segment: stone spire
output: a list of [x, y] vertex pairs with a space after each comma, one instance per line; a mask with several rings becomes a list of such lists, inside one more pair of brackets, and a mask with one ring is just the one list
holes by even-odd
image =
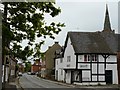
[[106, 5], [106, 11], [105, 16], [104, 27], [103, 32], [112, 32], [111, 27], [109, 15], [107, 3]]

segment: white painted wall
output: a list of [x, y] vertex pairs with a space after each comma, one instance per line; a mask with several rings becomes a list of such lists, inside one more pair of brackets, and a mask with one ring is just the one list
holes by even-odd
[[[59, 58], [55, 60], [55, 79], [59, 81], [64, 81], [65, 76], [65, 72], [63, 68], [64, 67], [64, 63], [63, 59], [64, 58]], [[62, 59], [62, 63], [60, 60]], [[56, 72], [57, 70], [58, 74]]]
[[90, 75], [91, 77], [91, 75], [90, 71], [82, 71], [82, 80], [85, 81], [90, 81], [91, 79]]
[[[71, 41], [69, 37], [68, 39], [67, 46], [64, 53], [64, 65], [65, 67], [64, 68], [72, 69], [76, 68], [76, 58], [74, 49], [71, 43]], [[66, 76], [66, 83], [71, 83], [71, 71], [67, 71]], [[67, 56], [70, 56], [71, 57], [71, 61], [69, 62], [67, 62]], [[69, 66], [69, 67], [68, 68], [68, 66]]]
[[[69, 68], [67, 69], [73, 68], [71, 69], [76, 68], [76, 56], [74, 55], [75, 53], [73, 47], [72, 47], [70, 38], [69, 37], [68, 41], [66, 49], [65, 49], [63, 61], [64, 62], [60, 63], [60, 58], [56, 59], [55, 62], [55, 70], [58, 71], [58, 76], [56, 76], [57, 75], [55, 71], [55, 75], [55, 78], [59, 80], [57, 81], [64, 81], [65, 80], [66, 84], [67, 83], [71, 83], [71, 71], [68, 71], [66, 74], [66, 76], [65, 76], [65, 71], [64, 72], [63, 68], [67, 68], [65, 69]], [[70, 62], [67, 62], [67, 56], [70, 56], [71, 58]], [[63, 71], [63, 73], [61, 76], [61, 72]], [[65, 78], [66, 77], [66, 80], [65, 79]]]
[[[71, 46], [71, 41], [69, 37], [68, 40], [68, 41], [66, 49], [65, 48], [64, 59], [65, 67], [63, 68], [75, 68], [76, 66], [76, 58], [74, 50], [72, 44]], [[67, 56], [71, 56], [71, 61], [69, 62], [67, 62]], [[67, 67], [67, 65], [70, 65], [70, 67]]]

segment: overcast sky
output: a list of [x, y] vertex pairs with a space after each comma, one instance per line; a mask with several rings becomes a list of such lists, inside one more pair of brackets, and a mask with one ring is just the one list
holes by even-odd
[[[117, 33], [118, 31], [118, 1], [120, 0], [107, 0], [109, 1], [103, 0], [57, 0], [57, 7], [58, 5], [61, 9], [61, 12], [57, 17], [53, 18], [49, 17], [51, 16], [46, 15], [46, 18], [45, 18], [48, 23], [53, 21], [58, 22], [65, 23], [66, 27], [62, 28], [62, 31], [57, 35], [55, 35], [56, 39], [54, 40], [47, 38], [45, 43], [40, 50], [45, 51], [48, 49], [48, 46], [52, 46], [56, 40], [57, 41], [58, 41], [61, 46], [63, 46], [66, 38], [67, 32], [70, 31], [88, 32], [102, 31], [103, 29], [104, 20], [105, 16], [106, 4], [107, 2], [109, 13], [111, 24], [112, 29], [114, 29]], [[37, 42], [42, 38], [38, 39], [35, 41]]]

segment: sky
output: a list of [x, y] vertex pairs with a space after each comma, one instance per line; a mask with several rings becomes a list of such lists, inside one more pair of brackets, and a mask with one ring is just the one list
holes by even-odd
[[[57, 6], [61, 8], [61, 13], [57, 16], [53, 18], [51, 16], [47, 15], [45, 16], [45, 20], [49, 23], [55, 21], [53, 22], [58, 22], [65, 23], [65, 25], [66, 25], [58, 35], [55, 35], [55, 40], [49, 39], [51, 38], [46, 38], [45, 43], [41, 48], [41, 51], [45, 52], [48, 48], [48, 46], [52, 46], [57, 40], [62, 47], [64, 45], [67, 34], [67, 32], [72, 31], [87, 32], [91, 32], [102, 31], [103, 29], [105, 15], [106, 7], [106, 2], [108, 6], [109, 13], [111, 24], [112, 29], [114, 29], [117, 34], [118, 30], [118, 1], [120, 0], [57, 0], [56, 5]], [[44, 38], [40, 38], [36, 40], [36, 42], [40, 42], [39, 41]], [[25, 43], [23, 40], [23, 44]]]

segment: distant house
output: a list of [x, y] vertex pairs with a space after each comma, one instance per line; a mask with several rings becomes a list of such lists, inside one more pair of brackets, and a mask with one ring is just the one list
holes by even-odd
[[61, 47], [58, 42], [55, 42], [54, 45], [53, 45], [50, 47], [48, 49], [45, 53], [44, 58], [45, 67], [43, 67], [41, 72], [41, 76], [44, 76], [44, 78], [53, 79], [54, 79], [55, 71], [55, 60], [54, 62], [55, 58], [55, 52], [56, 50], [61, 48]]
[[36, 73], [41, 71], [41, 64], [40, 59], [36, 59], [34, 63], [31, 67], [31, 72]]
[[63, 68], [64, 66], [64, 62], [63, 53], [64, 47], [61, 47], [61, 48], [55, 51], [55, 80], [60, 81], [66, 81], [64, 79], [66, 78], [64, 77], [64, 75], [65, 77]]
[[[104, 28], [102, 32], [68, 32], [64, 47], [64, 51], [59, 52], [60, 57], [59, 55], [55, 60], [56, 62], [55, 75], [55, 79], [59, 81], [63, 81], [67, 83], [80, 84], [80, 85], [99, 84], [118, 84], [118, 75], [117, 60], [118, 42], [120, 39], [118, 36], [120, 36], [120, 34], [115, 34], [114, 30], [111, 30], [111, 27], [109, 17], [108, 9], [106, 6], [106, 13], [105, 17]], [[61, 56], [62, 52], [64, 54]]]
[[24, 67], [23, 63], [18, 63], [18, 71], [23, 73], [24, 71]]
[[17, 74], [16, 71], [16, 65], [18, 61], [13, 57], [11, 56], [9, 59], [9, 78], [11, 81], [14, 77], [15, 79], [17, 75], [15, 74]]
[[17, 61], [13, 56], [7, 55], [6, 54], [6, 70], [5, 71], [7, 72], [4, 72], [4, 67], [5, 65], [3, 65], [2, 74], [3, 72], [2, 81], [3, 83], [4, 80], [4, 75], [5, 77], [5, 82], [9, 82], [11, 80], [16, 77], [16, 67]]
[[46, 69], [45, 58], [43, 58], [41, 66], [41, 75], [39, 75], [43, 78], [45, 78], [47, 73], [46, 74]]
[[[9, 68], [9, 55], [7, 55], [5, 56], [6, 62], [6, 69], [4, 70], [5, 65], [3, 63], [2, 75], [3, 73], [2, 78], [2, 82], [4, 82], [4, 78], [5, 78], [5, 82], [8, 82]], [[5, 72], [4, 73], [4, 71], [5, 71]]]

